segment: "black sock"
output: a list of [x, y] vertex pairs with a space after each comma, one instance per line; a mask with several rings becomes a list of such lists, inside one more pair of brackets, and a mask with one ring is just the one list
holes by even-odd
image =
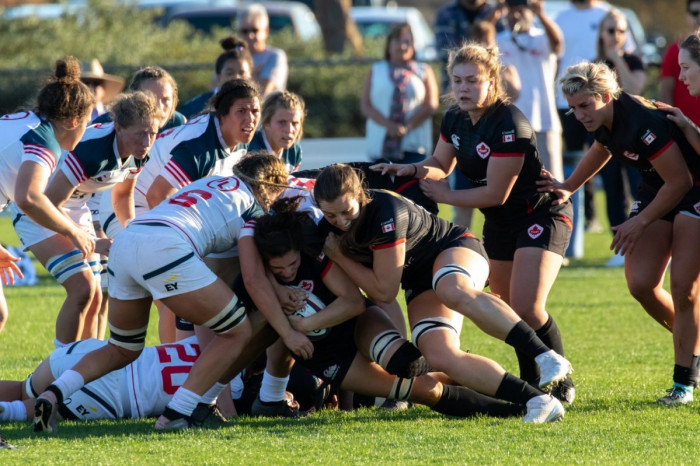
[[497, 417], [505, 417], [520, 416], [525, 413], [525, 407], [522, 405], [504, 402], [461, 386], [443, 385], [443, 392], [442, 396], [432, 409], [445, 415], [461, 417], [470, 417], [481, 414]]
[[528, 355], [523, 352], [516, 349], [515, 351], [518, 361], [520, 371], [519, 375], [521, 379], [532, 385], [538, 385], [540, 374], [539, 369], [532, 356]]
[[692, 364], [691, 367], [686, 367], [675, 364], [674, 367], [673, 379], [674, 383], [686, 386], [694, 387], [697, 382], [698, 378], [698, 369], [696, 364]]
[[414, 378], [426, 374], [432, 370], [419, 349], [410, 342], [405, 341], [394, 354], [387, 364], [386, 370], [389, 374], [396, 375], [402, 378]]
[[533, 397], [540, 396], [545, 393], [509, 373], [506, 373], [503, 378], [494, 397], [501, 399], [523, 405]]
[[506, 337], [505, 342], [513, 347], [517, 350], [534, 358], [535, 357], [550, 350], [540, 339], [535, 332], [525, 321], [521, 320], [511, 329]]
[[539, 329], [534, 332], [546, 346], [562, 356], [565, 356], [560, 332], [556, 323], [550, 314], [547, 322]]

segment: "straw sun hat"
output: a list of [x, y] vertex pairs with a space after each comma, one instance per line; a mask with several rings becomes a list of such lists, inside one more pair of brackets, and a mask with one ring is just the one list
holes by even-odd
[[105, 91], [103, 102], [108, 103], [124, 88], [125, 80], [118, 76], [107, 74], [105, 73], [98, 59], [93, 59], [89, 64], [89, 66], [85, 65], [81, 68], [81, 80], [87, 84], [96, 83], [101, 84]]

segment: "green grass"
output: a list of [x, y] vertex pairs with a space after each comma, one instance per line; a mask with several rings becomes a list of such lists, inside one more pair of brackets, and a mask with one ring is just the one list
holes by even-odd
[[[235, 419], [221, 429], [157, 434], [152, 428], [153, 420], [86, 423], [64, 422], [55, 436], [34, 435], [28, 423], [0, 423], [0, 433], [19, 448], [13, 451], [0, 450], [0, 464], [38, 463], [77, 464], [305, 464], [365, 464], [486, 463], [515, 464], [545, 463], [696, 464], [700, 434], [700, 415], [697, 405], [668, 410], [653, 403], [671, 384], [673, 361], [671, 335], [651, 320], [627, 293], [622, 270], [602, 268], [609, 255], [610, 234], [586, 234], [586, 257], [563, 268], [547, 306], [562, 330], [568, 358], [574, 363], [578, 397], [562, 423], [541, 426], [523, 425], [518, 419], [502, 420], [483, 418], [464, 420], [447, 418], [421, 407], [402, 413], [387, 413], [368, 408], [349, 413], [326, 411], [302, 420]], [[39, 266], [43, 277], [40, 285], [29, 289], [5, 289], [10, 308], [10, 320], [0, 338], [0, 378], [21, 379], [52, 349], [53, 323], [64, 293]], [[517, 372], [517, 362], [511, 348], [466, 324], [462, 336], [463, 348], [494, 358], [510, 371]], [[7, 239], [12, 235], [6, 218], [0, 218], [0, 238]], [[157, 333], [152, 321], [147, 342], [154, 345]]]

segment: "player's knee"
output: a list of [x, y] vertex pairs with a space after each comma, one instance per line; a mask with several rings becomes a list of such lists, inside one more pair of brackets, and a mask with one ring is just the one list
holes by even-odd
[[404, 341], [403, 343], [390, 358], [386, 366], [386, 371], [394, 375], [405, 378], [411, 378], [426, 374], [431, 371], [431, 367], [418, 348], [408, 341]]
[[[67, 253], [54, 256], [49, 259], [46, 263], [46, 269], [59, 283], [63, 284], [69, 278], [77, 274], [85, 275], [87, 274], [92, 275], [93, 271], [89, 261], [83, 259], [81, 251], [76, 249]], [[83, 280], [87, 283], [91, 284], [92, 280]], [[73, 283], [79, 280], [72, 280]]]
[[218, 313], [213, 317], [206, 321], [202, 325], [212, 330], [217, 335], [223, 335], [235, 331], [237, 334], [242, 333], [251, 333], [249, 326], [241, 326], [240, 324], [246, 320], [246, 313], [244, 304], [234, 295], [230, 302]]
[[387, 398], [403, 401], [408, 400], [411, 395], [414, 383], [414, 378], [406, 378], [396, 377], [393, 384], [390, 392]]
[[675, 306], [676, 312], [686, 309], [692, 310], [693, 304], [698, 299], [698, 285], [697, 281], [692, 279], [698, 277], [691, 277], [685, 276], [683, 277], [675, 277], [671, 281], [670, 290]]
[[126, 359], [131, 358], [136, 359], [145, 346], [145, 341], [147, 330], [147, 326], [136, 329], [127, 330], [118, 328], [109, 323], [110, 336], [109, 343], [115, 347]]
[[376, 335], [372, 340], [370, 344], [369, 351], [370, 359], [383, 367], [386, 367], [383, 363], [384, 358], [387, 356], [390, 347], [396, 342], [402, 339], [400, 333], [396, 330], [387, 330]]

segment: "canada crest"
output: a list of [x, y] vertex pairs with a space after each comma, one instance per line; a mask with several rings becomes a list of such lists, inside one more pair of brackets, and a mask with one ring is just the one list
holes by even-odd
[[479, 156], [483, 159], [484, 159], [489, 156], [490, 152], [490, 147], [484, 142], [480, 142], [476, 147], [476, 151]]
[[626, 149], [623, 153], [624, 156], [632, 160], [636, 160], [635, 161], [639, 159], [639, 155], [635, 153], [633, 153], [627, 150]]
[[535, 239], [539, 237], [543, 232], [544, 231], [541, 225], [537, 224], [533, 224], [528, 230], [528, 235], [533, 239]]
[[649, 130], [647, 130], [642, 137], [642, 140], [648, 147], [656, 138], [655, 134]]
[[311, 280], [302, 280], [299, 284], [299, 288], [300, 288], [308, 292], [313, 292], [314, 288], [314, 282]]

